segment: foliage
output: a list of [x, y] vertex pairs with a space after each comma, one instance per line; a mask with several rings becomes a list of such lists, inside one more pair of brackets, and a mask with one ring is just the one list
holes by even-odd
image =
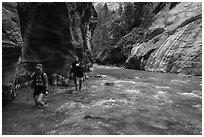
[[98, 23], [96, 29], [95, 29], [92, 41], [93, 50], [96, 55], [96, 56], [104, 50], [110, 49], [114, 47], [119, 40], [124, 36], [130, 32], [135, 28], [141, 28], [144, 32], [145, 35], [153, 21], [154, 14], [153, 13], [153, 3], [143, 2], [139, 2], [131, 3], [133, 2], [129, 2], [127, 3], [119, 3], [119, 8], [115, 10], [117, 11], [110, 11], [106, 3], [103, 5], [101, 4], [97, 5], [96, 9], [98, 14]]
[[154, 11], [153, 5], [154, 7], [153, 3], [150, 3], [146, 4], [143, 8], [143, 16], [141, 18], [140, 28], [144, 31], [145, 35], [148, 31], [148, 29], [152, 24], [154, 20], [154, 16], [153, 9]]
[[123, 9], [122, 4], [120, 4], [118, 10], [118, 15], [121, 16], [122, 14]]

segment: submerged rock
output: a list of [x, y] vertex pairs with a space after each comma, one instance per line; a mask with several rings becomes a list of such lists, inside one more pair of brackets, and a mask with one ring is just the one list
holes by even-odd
[[112, 82], [107, 82], [105, 83], [104, 84], [104, 85], [109, 86], [114, 86], [114, 83]]

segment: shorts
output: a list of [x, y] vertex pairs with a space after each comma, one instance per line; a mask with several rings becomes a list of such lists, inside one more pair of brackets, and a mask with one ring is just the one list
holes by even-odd
[[74, 79], [75, 77], [82, 78], [84, 77], [83, 73], [74, 73], [74, 77], [73, 75]]
[[33, 97], [35, 97], [35, 96], [40, 94], [41, 93], [45, 95], [46, 89], [45, 91], [45, 87], [41, 86], [35, 86], [34, 88], [34, 92]]

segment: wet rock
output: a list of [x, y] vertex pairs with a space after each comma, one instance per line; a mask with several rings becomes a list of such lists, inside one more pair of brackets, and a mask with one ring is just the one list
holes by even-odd
[[85, 118], [83, 119], [88, 119], [93, 117], [91, 115], [87, 115], [83, 117]]
[[105, 75], [94, 75], [93, 77], [105, 78], [107, 76]]
[[108, 82], [103, 85], [110, 86], [114, 86], [114, 83], [112, 82]]
[[92, 119], [95, 120], [93, 119], [98, 120], [104, 119], [103, 118], [95, 116], [87, 115], [86, 116], [85, 114], [84, 119]]
[[94, 75], [94, 77], [102, 77], [102, 75]]

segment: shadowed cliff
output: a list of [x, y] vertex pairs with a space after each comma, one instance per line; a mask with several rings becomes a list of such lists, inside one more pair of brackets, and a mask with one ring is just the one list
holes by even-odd
[[[18, 3], [14, 2], [3, 2], [2, 6], [2, 71], [3, 99], [8, 100], [16, 89], [16, 84], [27, 85], [28, 83], [27, 75], [34, 71], [34, 66], [38, 63], [42, 63], [44, 66], [44, 70], [49, 76], [55, 73], [65, 76], [69, 73], [70, 67], [74, 57], [78, 56], [80, 60], [84, 61], [85, 65], [93, 62], [90, 41], [92, 37], [92, 33], [95, 28], [97, 21], [97, 14], [91, 2], [77, 3], [68, 3], [58, 2], [54, 3], [46, 2], [37, 2], [33, 3], [27, 2], [22, 2]], [[18, 84], [19, 79], [24, 79], [19, 83]]]
[[86, 54], [82, 54], [86, 51], [91, 55], [91, 50], [87, 44], [91, 37], [87, 34], [92, 33], [92, 32], [96, 23], [95, 19], [97, 15], [91, 3], [64, 3], [61, 2], [57, 3], [18, 3], [18, 12], [20, 17], [21, 27], [21, 31], [23, 38], [24, 43], [23, 50], [23, 56], [26, 70], [32, 71], [33, 65], [37, 62], [41, 62], [44, 66], [46, 72], [51, 73], [63, 73], [63, 71], [67, 71], [68, 67], [73, 60], [73, 57], [77, 55], [82, 60], [84, 59], [90, 61]]

